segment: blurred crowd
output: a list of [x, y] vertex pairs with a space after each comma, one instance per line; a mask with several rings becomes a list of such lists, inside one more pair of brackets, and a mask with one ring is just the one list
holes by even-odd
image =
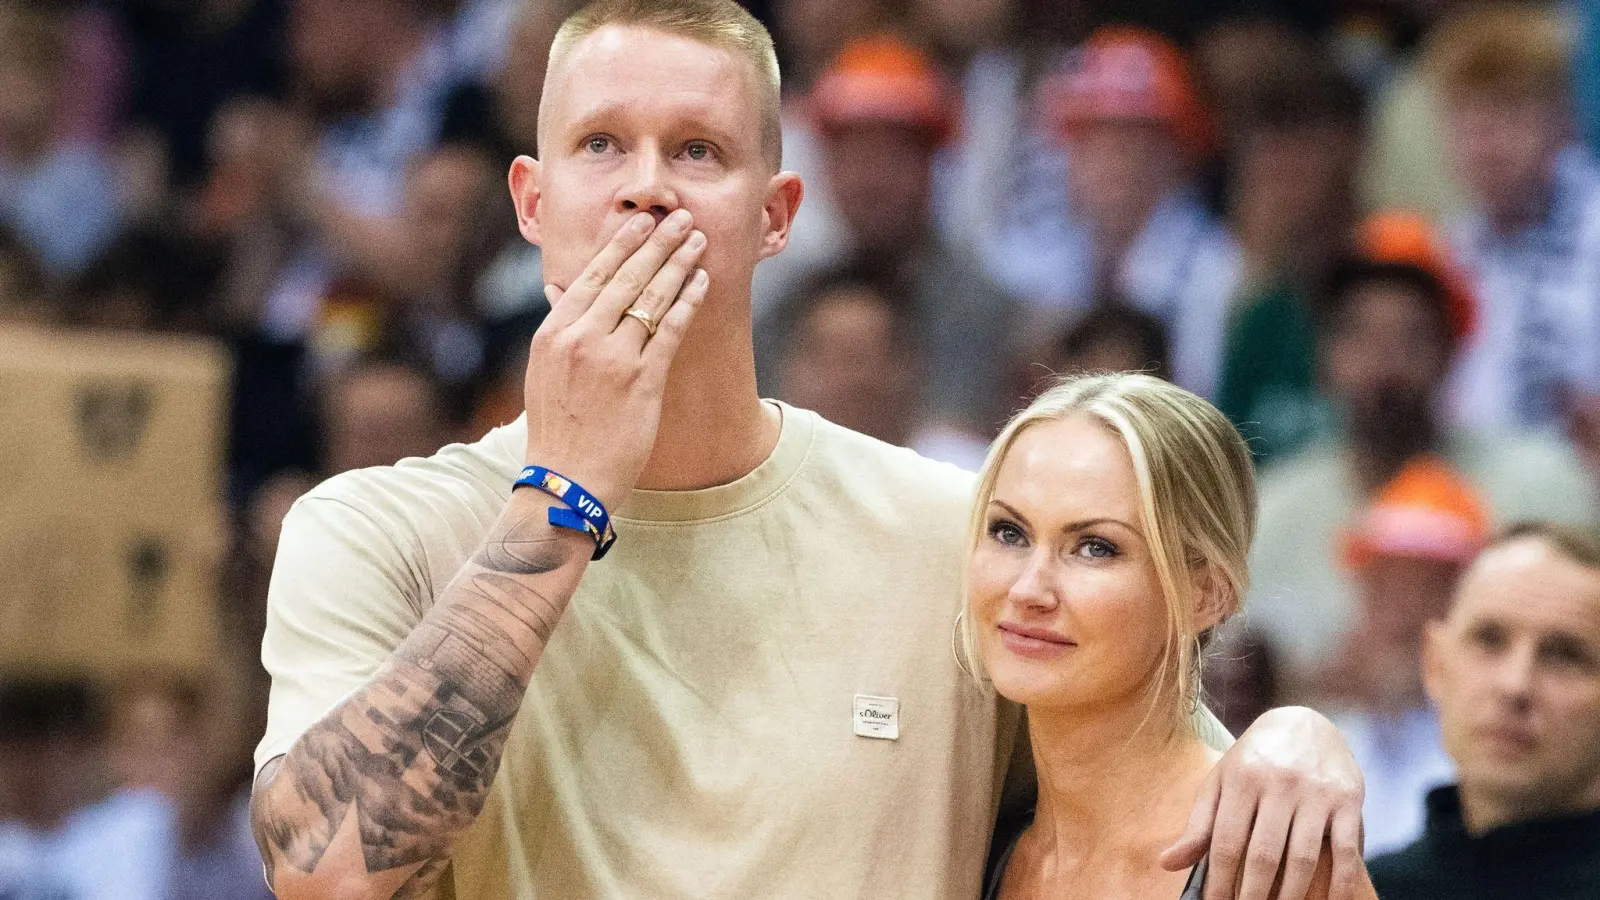
[[[751, 5], [775, 33], [784, 67], [785, 167], [803, 174], [807, 190], [788, 250], [756, 270], [756, 344], [763, 391], [868, 434], [973, 468], [995, 429], [1054, 373], [1106, 369], [1156, 372], [1215, 401], [1250, 439], [1259, 463], [1262, 513], [1247, 611], [1209, 646], [1211, 704], [1236, 732], [1271, 705], [1311, 704], [1342, 724], [1368, 777], [1368, 850], [1394, 849], [1420, 833], [1425, 790], [1452, 778], [1419, 668], [1422, 629], [1445, 609], [1465, 566], [1505, 523], [1526, 519], [1593, 524], [1600, 508], [1600, 163], [1586, 138], [1600, 134], [1600, 4], [1229, 0], [775, 0]], [[537, 152], [537, 110], [549, 42], [573, 0], [0, 0], [0, 323], [199, 336], [227, 346], [234, 366], [225, 473], [232, 526], [220, 592], [227, 643], [213, 674], [150, 672], [111, 686], [7, 673], [0, 680], [0, 899], [265, 897], [245, 820], [250, 748], [263, 722], [265, 679], [255, 661], [279, 522], [291, 502], [318, 479], [471, 439], [519, 414], [527, 341], [545, 313], [539, 251], [519, 237], [503, 178], [513, 155]]]

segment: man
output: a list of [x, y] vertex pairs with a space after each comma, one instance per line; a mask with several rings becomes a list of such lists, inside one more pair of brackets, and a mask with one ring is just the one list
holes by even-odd
[[1317, 370], [1328, 406], [1328, 436], [1301, 453], [1275, 464], [1261, 479], [1261, 517], [1252, 558], [1252, 588], [1247, 610], [1283, 660], [1286, 695], [1296, 703], [1319, 699], [1326, 695], [1322, 670], [1344, 640], [1357, 610], [1355, 586], [1336, 564], [1339, 533], [1380, 489], [1418, 454], [1434, 454], [1453, 467], [1479, 493], [1495, 523], [1537, 517], [1577, 523], [1591, 520], [1598, 510], [1593, 488], [1568, 448], [1544, 439], [1454, 428], [1436, 413], [1437, 400], [1454, 354], [1472, 330], [1474, 303], [1470, 292], [1425, 223], [1415, 216], [1385, 213], [1364, 222], [1353, 252], [1336, 265], [1319, 326]]
[[902, 284], [926, 335], [930, 411], [952, 428], [972, 431], [987, 438], [1008, 411], [1001, 400], [999, 373], [1009, 357], [1017, 305], [983, 276], [975, 258], [941, 239], [935, 222], [934, 157], [953, 137], [960, 99], [925, 54], [895, 38], [882, 36], [852, 41], [823, 74], [806, 100], [825, 178], [827, 204], [837, 215], [834, 235], [803, 235], [803, 239], [831, 237], [831, 247], [821, 249], [797, 265], [781, 259], [763, 266], [758, 291], [758, 359], [764, 380], [777, 363], [788, 337], [769, 312], [797, 298], [774, 298], [772, 294], [793, 294], [805, 277], [795, 268], [810, 268], [810, 275], [855, 258], [872, 260], [889, 278]]
[[1240, 253], [1232, 237], [1203, 205], [1192, 176], [1214, 149], [1211, 123], [1182, 52], [1162, 37], [1137, 27], [1113, 26], [1096, 31], [1082, 51], [1077, 66], [1046, 90], [1046, 103], [1053, 111], [1068, 149], [1067, 189], [1076, 227], [1071, 234], [1017, 235], [986, 262], [1003, 288], [1037, 305], [1045, 315], [1080, 312], [1105, 294], [1123, 297], [1135, 308], [1160, 318], [1170, 330], [1174, 381], [1206, 397], [1214, 393], [1221, 365], [1225, 313], [1238, 281]]
[[[258, 750], [254, 818], [270, 881], [280, 898], [902, 897], [966, 899], [976, 895], [1017, 722], [951, 658], [971, 476], [757, 397], [751, 344], [750, 285], [755, 262], [782, 250], [803, 188], [797, 175], [780, 172], [777, 68], [766, 32], [731, 0], [606, 0], [569, 18], [554, 43], [541, 114], [541, 160], [518, 157], [509, 176], [522, 234], [542, 245], [553, 310], [530, 346], [524, 419], [431, 458], [337, 477], [298, 502], [284, 524], [262, 657], [274, 680], [267, 732]], [[1211, 849], [1212, 898], [1264, 899], [1286, 849], [1285, 897], [1302, 896], [1326, 834], [1346, 897], [1359, 867], [1359, 778], [1330, 724], [1309, 711], [1281, 710], [1244, 737], [1205, 788], [1191, 829], [1164, 861], [1178, 870]], [[606, 563], [588, 567], [598, 544], [570, 521], [595, 501], [617, 514], [621, 536]], [[526, 462], [566, 477], [512, 492]], [[544, 489], [570, 497], [575, 483], [587, 497], [559, 507]]]
[[1389, 851], [1410, 842], [1422, 831], [1421, 799], [1428, 790], [1450, 781], [1454, 772], [1440, 746], [1438, 722], [1426, 701], [1420, 675], [1421, 636], [1426, 623], [1444, 616], [1462, 571], [1488, 540], [1488, 512], [1470, 485], [1444, 462], [1429, 455], [1410, 460], [1347, 530], [1341, 557], [1355, 584], [1358, 605], [1355, 624], [1324, 677], [1338, 711], [1332, 718], [1348, 739], [1369, 786], [1364, 808], [1367, 853]]
[[1372, 879], [1384, 900], [1504, 898], [1555, 900], [1594, 898], [1600, 883], [1600, 533], [1539, 523], [1513, 528], [1481, 555], [1467, 573], [1446, 619], [1431, 624], [1425, 638], [1424, 669], [1428, 693], [1438, 708], [1445, 747], [1457, 764], [1459, 782], [1427, 796], [1427, 833], [1405, 850], [1373, 860]]
[[1452, 240], [1472, 275], [1481, 306], [1481, 326], [1464, 346], [1450, 385], [1453, 415], [1464, 423], [1553, 431], [1563, 424], [1570, 392], [1600, 392], [1600, 175], [1592, 156], [1574, 144], [1571, 37], [1561, 12], [1550, 8], [1505, 4], [1478, 8], [1446, 20], [1429, 39], [1422, 60], [1438, 86], [1449, 162], [1471, 198], [1470, 212], [1452, 225]]

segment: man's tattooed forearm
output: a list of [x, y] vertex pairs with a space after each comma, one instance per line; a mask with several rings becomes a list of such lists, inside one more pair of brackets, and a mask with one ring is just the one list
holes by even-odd
[[279, 862], [304, 872], [313, 872], [346, 819], [353, 814], [367, 871], [373, 873], [425, 862], [397, 896], [417, 896], [442, 873], [450, 844], [480, 813], [539, 652], [550, 638], [562, 608], [515, 576], [551, 571], [566, 562], [571, 546], [548, 538], [541, 540], [488, 542], [483, 549], [369, 685], [309, 730], [282, 760], [280, 771], [263, 774], [263, 785], [257, 792], [252, 822], [272, 879]]
[[492, 535], [474, 557], [473, 562], [487, 570], [509, 574], [532, 575], [557, 570], [569, 560], [566, 542], [550, 535], [548, 527], [541, 527], [545, 521], [542, 512], [539, 517], [525, 516], [497, 535]]

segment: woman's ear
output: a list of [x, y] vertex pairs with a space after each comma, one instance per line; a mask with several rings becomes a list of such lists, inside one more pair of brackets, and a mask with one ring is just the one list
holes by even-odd
[[1212, 564], [1201, 563], [1191, 568], [1191, 576], [1193, 580], [1192, 609], [1194, 629], [1196, 633], [1202, 633], [1221, 624], [1229, 618], [1238, 608], [1238, 599], [1234, 594], [1231, 582]]

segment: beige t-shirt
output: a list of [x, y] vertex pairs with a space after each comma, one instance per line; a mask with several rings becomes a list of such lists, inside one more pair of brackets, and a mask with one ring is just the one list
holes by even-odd
[[[733, 484], [694, 492], [635, 492], [617, 517], [619, 540], [607, 559], [590, 567], [535, 671], [483, 814], [455, 848], [443, 895], [464, 898], [960, 898], [975, 898], [1018, 716], [959, 670], [951, 649], [973, 476], [784, 406], [781, 437], [770, 459]], [[375, 673], [477, 546], [502, 509], [520, 467], [526, 426], [519, 422], [433, 456], [334, 477], [300, 500], [287, 517], [272, 582], [263, 660], [273, 679], [268, 728], [255, 756], [258, 770]]]

